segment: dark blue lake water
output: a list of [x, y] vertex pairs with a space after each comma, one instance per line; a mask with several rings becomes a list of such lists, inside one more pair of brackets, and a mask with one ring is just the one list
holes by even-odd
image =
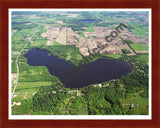
[[80, 22], [85, 23], [93, 23], [97, 21], [93, 19], [83, 19], [81, 20], [80, 21]]
[[50, 74], [57, 76], [64, 85], [65, 87], [70, 88], [79, 88], [92, 84], [99, 83], [119, 78], [124, 75], [132, 71], [132, 66], [130, 65], [126, 62], [122, 62], [117, 60], [107, 59], [97, 59], [96, 61], [77, 67], [76, 67], [72, 64], [69, 62], [59, 58], [55, 56], [49, 56], [49, 51], [47, 51], [39, 49], [33, 49], [24, 55], [27, 59], [27, 63], [32, 66], [46, 66]]
[[18, 25], [28, 23], [32, 23], [30, 22], [12, 22], [12, 25]]

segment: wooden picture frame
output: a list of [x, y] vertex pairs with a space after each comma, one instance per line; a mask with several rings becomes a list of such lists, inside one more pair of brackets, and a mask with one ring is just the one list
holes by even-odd
[[[31, 0], [33, 1], [19, 0], [10, 1], [8, 0], [1, 0], [0, 3], [0, 60], [0, 89], [0, 127], [5, 128], [15, 128], [36, 127], [40, 128], [45, 127], [49, 127], [47, 128], [53, 127], [57, 128], [58, 127], [62, 128], [71, 127], [78, 127], [82, 128], [87, 127], [98, 127], [96, 128], [102, 127], [106, 128], [107, 127], [141, 127], [148, 128], [152, 127], [156, 128], [160, 127], [160, 109], [159, 111], [160, 105], [160, 79], [159, 81], [160, 75], [160, 70], [159, 66], [160, 62], [159, 56], [159, 47], [160, 49], [159, 38], [160, 34], [158, 30], [160, 29], [160, 20], [159, 18], [160, 14], [159, 10], [160, 6], [160, 2], [157, 0], [146, 0], [148, 1], [142, 0], [138, 1], [138, 0], [133, 1], [125, 0], [115, 0], [111, 1], [99, 0], [101, 1], [95, 0], [86, 0], [88, 1], [78, 0], [74, 1], [70, 0], [63, 0], [55, 1], [57, 0], [49, 1], [43, 1]], [[107, 8], [105, 9], [114, 8], [148, 8], [152, 9], [152, 66], [152, 120], [142, 120], [144, 119], [138, 120], [98, 120], [9, 120], [8, 115], [8, 106], [9, 108], [8, 102], [9, 98], [8, 97], [8, 74], [9, 70], [8, 67], [9, 63], [8, 62], [9, 58], [8, 42], [9, 42], [8, 33], [9, 29], [8, 28], [9, 25], [8, 20], [9, 20], [8, 15], [9, 8], [66, 8]]]

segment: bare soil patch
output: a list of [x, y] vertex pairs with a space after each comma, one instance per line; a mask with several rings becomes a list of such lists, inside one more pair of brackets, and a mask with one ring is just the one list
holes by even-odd
[[61, 21], [57, 21], [55, 22], [62, 25], [63, 23], [64, 25], [63, 21], [59, 20]]
[[137, 53], [148, 53], [150, 51], [146, 50], [143, 50], [139, 51], [134, 51]]
[[12, 73], [11, 76], [12, 81], [11, 82], [13, 85], [15, 83], [17, 78], [17, 74], [16, 73]]
[[53, 40], [54, 40], [59, 43], [66, 45], [66, 28], [64, 27], [58, 27], [48, 26], [43, 27], [48, 30], [47, 31], [46, 33], [42, 33], [41, 36], [41, 37], [45, 37], [43, 38], [47, 37], [47, 39], [52, 41]]
[[[116, 30], [109, 27], [93, 27], [94, 31], [95, 32], [89, 32], [85, 31], [83, 32], [85, 37], [80, 37], [80, 36], [77, 31], [73, 31], [71, 28], [61, 27], [46, 26], [43, 28], [47, 29], [47, 32], [40, 35], [43, 37], [47, 37], [48, 40], [46, 45], [53, 45], [53, 42], [54, 40], [59, 43], [65, 45], [75, 45], [79, 48], [80, 52], [83, 56], [87, 56], [91, 53], [93, 53], [95, 48], [101, 53], [110, 54], [122, 54], [122, 49], [126, 49], [130, 51], [132, 53], [130, 54], [126, 54], [129, 55], [136, 55], [132, 49], [126, 44], [122, 43], [121, 39], [118, 37], [114, 38], [113, 37], [111, 42], [107, 42], [105, 39], [106, 36], [109, 36], [112, 31], [114, 31]], [[119, 35], [120, 36], [125, 40], [130, 40], [134, 42], [134, 43], [147, 42], [148, 40], [148, 38], [142, 38], [138, 37], [128, 30], [129, 29], [124, 28]], [[105, 48], [101, 49], [100, 50], [99, 45], [105, 45]], [[147, 53], [147, 51], [135, 51], [138, 53]], [[57, 21], [60, 23], [62, 23], [62, 21]], [[116, 25], [115, 26], [116, 28]]]
[[76, 44], [75, 45], [78, 43], [78, 39], [80, 38], [79, 34], [78, 34], [75, 32], [70, 28], [66, 28], [66, 34], [67, 44], [72, 45]]
[[129, 31], [127, 31], [129, 30], [125, 28], [124, 31], [121, 31], [121, 34], [120, 34], [124, 40], [130, 40], [134, 42], [135, 43], [144, 43], [144, 42], [148, 43], [148, 38], [144, 38], [136, 36], [136, 35]]
[[41, 18], [41, 17], [34, 15], [30, 15], [30, 18], [37, 19], [37, 18]]
[[78, 14], [73, 14], [75, 13], [71, 14], [68, 14], [68, 16], [66, 16], [72, 18], [73, 16], [73, 18], [78, 16]]
[[25, 23], [25, 25], [29, 25], [33, 23], [31, 23]]
[[14, 29], [12, 32], [12, 35], [18, 30]]
[[52, 46], [54, 41], [52, 40], [48, 40], [46, 46]]
[[66, 45], [66, 26], [65, 28], [61, 28], [58, 36], [56, 40], [55, 41], [64, 45]]

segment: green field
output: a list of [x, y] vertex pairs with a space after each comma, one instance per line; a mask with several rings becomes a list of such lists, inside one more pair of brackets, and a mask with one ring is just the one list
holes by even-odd
[[89, 26], [88, 28], [87, 26], [87, 31], [90, 32], [94, 32], [93, 26]]
[[85, 37], [83, 31], [79, 31], [80, 38], [81, 37]]
[[29, 44], [33, 47], [41, 47], [46, 45], [47, 41], [46, 39], [41, 40], [43, 39], [38, 39], [32, 42], [35, 42], [31, 44]]
[[[148, 37], [148, 24], [147, 23], [141, 24], [140, 24], [135, 21], [129, 21], [131, 22], [127, 23], [129, 28], [128, 29], [137, 36], [140, 37]], [[142, 20], [141, 18], [140, 20]]]
[[135, 51], [148, 50], [148, 44], [146, 43], [134, 43], [129, 45], [131, 46], [129, 47], [133, 47], [131, 48], [135, 50]]
[[40, 87], [44, 86], [48, 86], [52, 85], [52, 82], [48, 82], [44, 81], [45, 82], [42, 81], [40, 82], [20, 82], [17, 86], [16, 91], [15, 89], [15, 93], [28, 92], [37, 92], [39, 88]]
[[[130, 114], [133, 115], [131, 114], [138, 115], [147, 115], [148, 113], [148, 98], [142, 98], [141, 95], [140, 97], [138, 93], [130, 93], [130, 97], [129, 95], [130, 98], [125, 99], [121, 99], [121, 101], [123, 105], [124, 108], [129, 110]], [[132, 108], [131, 105], [131, 104], [134, 104]]]
[[121, 54], [106, 54], [103, 56], [110, 57], [116, 59], [118, 59], [123, 55]]
[[53, 45], [64, 45], [59, 43], [55, 41], [54, 41]]

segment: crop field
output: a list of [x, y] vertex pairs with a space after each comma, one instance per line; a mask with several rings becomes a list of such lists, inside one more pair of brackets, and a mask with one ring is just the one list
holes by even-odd
[[131, 32], [133, 32], [136, 36], [141, 37], [148, 37], [148, 30], [146, 26], [148, 26], [148, 24], [142, 24], [144, 25], [134, 22], [136, 21], [134, 21], [127, 23], [129, 27], [130, 26], [129, 28]]
[[24, 93], [25, 92], [27, 93], [30, 92], [28, 93], [33, 92], [37, 92], [39, 88], [40, 87], [44, 86], [48, 86], [52, 85], [52, 82], [41, 81], [39, 82], [20, 82], [17, 86], [15, 93], [19, 93], [23, 92]]
[[110, 57], [115, 59], [119, 59], [122, 55], [123, 54], [105, 54], [106, 57]]
[[133, 50], [135, 51], [148, 50], [148, 44], [146, 43], [134, 43], [129, 45], [133, 48], [131, 49], [135, 49]]

